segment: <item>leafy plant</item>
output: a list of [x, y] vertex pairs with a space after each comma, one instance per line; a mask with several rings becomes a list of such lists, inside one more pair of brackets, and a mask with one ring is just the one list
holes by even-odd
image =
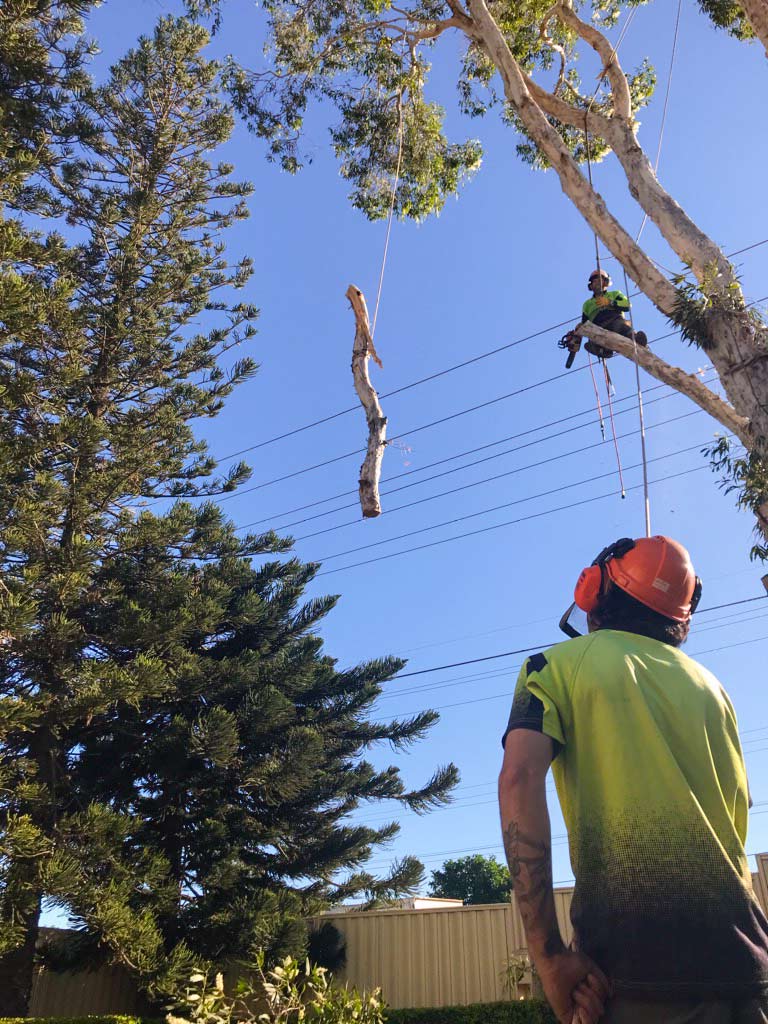
[[244, 974], [237, 982], [232, 995], [227, 994], [220, 974], [212, 982], [209, 974], [201, 971], [192, 975], [182, 995], [171, 1009], [167, 1019], [168, 1024], [230, 1024], [234, 1019], [243, 1024], [297, 1024], [311, 1018], [314, 1024], [384, 1024], [384, 1006], [379, 988], [371, 993], [360, 993], [355, 989], [333, 985], [328, 970], [307, 960], [303, 966], [295, 958], [287, 957], [273, 969], [266, 971], [264, 955], [261, 951], [252, 964], [243, 964]]

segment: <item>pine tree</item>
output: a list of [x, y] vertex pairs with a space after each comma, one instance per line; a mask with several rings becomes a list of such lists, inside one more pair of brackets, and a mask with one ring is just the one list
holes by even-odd
[[0, 966], [0, 1014], [25, 1014], [42, 902], [66, 910], [81, 931], [70, 955], [123, 963], [151, 993], [170, 989], [195, 961], [243, 954], [256, 945], [282, 951], [304, 941], [296, 917], [326, 900], [408, 891], [420, 878], [421, 866], [409, 857], [382, 880], [363, 870], [372, 848], [395, 835], [396, 825], [374, 830], [345, 823], [361, 800], [393, 797], [420, 811], [444, 800], [456, 777], [454, 766], [439, 770], [422, 790], [407, 792], [395, 767], [377, 772], [360, 754], [378, 740], [404, 745], [424, 735], [435, 714], [380, 725], [365, 718], [384, 681], [402, 666], [396, 659], [380, 659], [340, 672], [314, 630], [337, 598], [302, 602], [302, 593], [318, 567], [274, 558], [291, 546], [274, 534], [241, 535], [208, 498], [235, 488], [251, 472], [241, 463], [217, 477], [215, 462], [192, 433], [192, 420], [217, 415], [227, 394], [257, 370], [250, 357], [231, 362], [230, 350], [252, 338], [257, 310], [233, 294], [249, 281], [250, 262], [228, 262], [221, 233], [245, 215], [249, 186], [231, 180], [232, 168], [208, 158], [230, 134], [233, 119], [219, 92], [220, 67], [201, 56], [208, 34], [184, 19], [166, 18], [113, 68], [106, 84], [97, 88], [84, 76], [81, 17], [89, 3], [41, 0], [3, 5], [2, 57], [13, 72], [0, 77], [0, 117], [8, 131], [0, 151], [0, 402]]

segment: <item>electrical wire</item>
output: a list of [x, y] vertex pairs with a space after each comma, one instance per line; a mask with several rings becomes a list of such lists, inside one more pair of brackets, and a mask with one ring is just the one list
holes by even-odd
[[[391, 537], [382, 539], [316, 559], [324, 563], [333, 559], [419, 534], [462, 522], [554, 494], [576, 487], [613, 477], [614, 471], [610, 471], [588, 477], [535, 494], [516, 499], [478, 511]], [[476, 481], [465, 484], [447, 491], [425, 497], [388, 510], [390, 514], [410, 508], [440, 498], [464, 492], [482, 484], [495, 481], [531, 469], [535, 469], [580, 454], [582, 450], [589, 451], [594, 445], [564, 453]], [[296, 542], [358, 524], [360, 520], [354, 520], [295, 538]], [[674, 456], [701, 449], [706, 440], [657, 458], [652, 462], [661, 461]], [[699, 415], [697, 410], [668, 420], [658, 426]], [[631, 470], [642, 467], [642, 462], [627, 468]], [[633, 436], [638, 431], [631, 431], [621, 437]]]
[[[387, 483], [422, 473], [449, 462], [488, 450], [488, 449], [591, 414], [593, 410], [590, 406], [582, 411], [547, 422], [484, 444], [387, 477], [383, 482]], [[280, 519], [346, 497], [358, 496], [357, 487], [281, 512], [276, 512], [257, 520], [237, 526], [235, 530], [244, 530]], [[562, 437], [592, 426], [592, 421], [574, 425], [563, 430], [546, 434], [527, 443], [482, 459], [454, 468], [450, 473], [458, 472], [484, 462]], [[359, 506], [357, 500], [341, 506], [273, 527], [282, 530]], [[665, 384], [659, 383], [646, 390], [646, 394], [663, 389], [668, 392], [648, 402], [649, 406], [672, 398], [679, 397], [681, 393]], [[398, 487], [382, 490], [383, 497], [407, 488]], [[439, 474], [405, 486], [417, 486], [444, 474]], [[632, 395], [618, 400], [617, 405], [632, 402]], [[701, 380], [704, 385], [717, 380], [717, 376]], [[616, 416], [626, 415], [632, 409], [622, 409]]]
[[[380, 399], [389, 398], [462, 369], [573, 323], [575, 317], [571, 316], [564, 320], [551, 325], [460, 362], [381, 394]], [[224, 462], [255, 450], [265, 447], [319, 426], [351, 413], [359, 411], [361, 407], [357, 404], [345, 408], [242, 449], [217, 457], [217, 462]], [[768, 237], [725, 255], [728, 259], [751, 251], [768, 243]], [[639, 291], [633, 295], [640, 295]]]
[[[591, 504], [597, 501], [614, 496], [614, 491], [608, 492], [552, 509], [545, 510], [515, 519], [459, 534], [453, 537], [445, 538], [347, 565], [318, 572], [316, 578], [368, 565], [381, 561], [450, 543], [540, 518], [556, 513]], [[651, 484], [666, 482], [673, 479], [677, 479], [708, 468], [701, 466], [651, 481]], [[627, 492], [639, 489], [644, 485], [640, 484], [627, 488]]]

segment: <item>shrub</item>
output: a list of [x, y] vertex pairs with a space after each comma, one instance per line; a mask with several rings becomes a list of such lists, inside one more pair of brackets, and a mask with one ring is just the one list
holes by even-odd
[[130, 1015], [92, 1015], [94, 1016], [71, 1017], [29, 1017], [25, 1018], [7, 1017], [0, 1017], [0, 1024], [164, 1024], [164, 1022]]
[[387, 1024], [556, 1024], [556, 1020], [547, 1003], [541, 1000], [522, 1000], [458, 1006], [400, 1009], [387, 1008], [385, 1012]]

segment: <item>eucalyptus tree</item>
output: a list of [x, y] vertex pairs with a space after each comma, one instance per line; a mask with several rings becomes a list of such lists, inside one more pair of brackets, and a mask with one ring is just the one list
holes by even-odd
[[[584, 331], [602, 344], [642, 364], [652, 375], [680, 390], [721, 421], [747, 448], [747, 457], [735, 458], [724, 441], [714, 451], [714, 462], [739, 489], [739, 501], [755, 513], [764, 538], [754, 552], [768, 555], [768, 338], [760, 314], [746, 304], [735, 269], [718, 246], [661, 184], [640, 141], [637, 114], [654, 93], [655, 73], [647, 61], [628, 73], [608, 35], [618, 18], [642, 0], [318, 0], [266, 0], [257, 7], [266, 39], [263, 64], [253, 68], [231, 58], [227, 78], [234, 103], [253, 131], [267, 141], [269, 156], [290, 171], [301, 166], [301, 130], [308, 103], [320, 99], [338, 115], [329, 133], [344, 176], [351, 183], [351, 202], [372, 218], [385, 216], [393, 190], [397, 214], [418, 219], [438, 210], [480, 164], [482, 146], [475, 140], [449, 140], [444, 129], [444, 104], [428, 98], [431, 63], [449, 36], [452, 59], [458, 40], [462, 55], [456, 85], [461, 110], [475, 118], [495, 110], [504, 119], [521, 160], [555, 172], [564, 194], [631, 278], [664, 316], [681, 327], [683, 338], [706, 351], [718, 374], [727, 400], [653, 353], [589, 324]], [[615, 159], [640, 210], [652, 221], [684, 269], [671, 279], [663, 273], [592, 184], [583, 164], [610, 156]], [[768, 5], [765, 0], [698, 0], [702, 15], [738, 38], [768, 46]], [[192, 15], [220, 20], [227, 16], [227, 0], [186, 0]], [[583, 65], [589, 53], [599, 61], [598, 89], [584, 85]], [[762, 59], [756, 45], [746, 58]]]

